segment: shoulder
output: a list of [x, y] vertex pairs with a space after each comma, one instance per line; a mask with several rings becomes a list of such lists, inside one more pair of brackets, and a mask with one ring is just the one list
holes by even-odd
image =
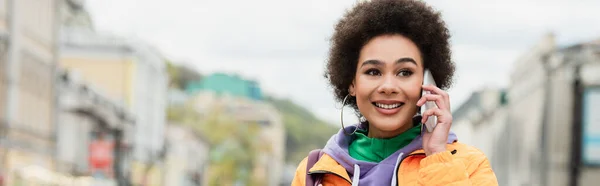
[[450, 145], [451, 150], [455, 150], [456, 152], [453, 154], [464, 156], [485, 156], [485, 155], [482, 151], [475, 147], [470, 145], [459, 142], [455, 142], [451, 144]]
[[305, 157], [298, 165], [292, 183], [293, 186], [303, 186], [305, 185], [306, 173], [306, 169], [307, 165], [308, 157]]
[[480, 163], [483, 161], [487, 161], [487, 158], [485, 154], [479, 149], [473, 146], [466, 144], [458, 142], [453, 142], [455, 143], [450, 144], [450, 150], [453, 151], [454, 156], [457, 158], [465, 160], [467, 164], [476, 163]]
[[465, 165], [470, 166], [479, 166], [482, 164], [489, 164], [487, 157], [482, 151], [475, 147], [470, 145], [458, 142], [453, 142], [455, 143], [450, 144], [450, 150], [454, 151], [454, 156], [464, 161], [465, 161]]
[[308, 157], [305, 157], [298, 165], [297, 170], [296, 168], [296, 172], [304, 172], [304, 173], [306, 172], [307, 162], [308, 161]]
[[461, 143], [456, 142], [451, 145], [456, 149], [456, 153], [453, 156], [462, 162], [469, 173], [471, 182], [474, 185], [498, 185], [496, 176], [486, 155], [480, 150], [473, 146]]

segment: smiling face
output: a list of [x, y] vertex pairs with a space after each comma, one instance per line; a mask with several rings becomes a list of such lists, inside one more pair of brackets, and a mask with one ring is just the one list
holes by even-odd
[[366, 118], [369, 123], [369, 137], [382, 138], [388, 138], [396, 136], [412, 127], [412, 117], [417, 113], [417, 108], [416, 104], [420, 97], [423, 78], [423, 62], [418, 47], [409, 39], [400, 35], [382, 35], [372, 38], [360, 51], [354, 80], [350, 88], [350, 94], [356, 97], [357, 106], [361, 114]]

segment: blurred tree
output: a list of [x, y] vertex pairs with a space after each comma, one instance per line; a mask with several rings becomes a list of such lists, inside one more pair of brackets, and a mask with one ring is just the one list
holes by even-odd
[[209, 141], [211, 147], [210, 151], [209, 180], [210, 185], [231, 185], [235, 182], [239, 182], [245, 185], [263, 185], [263, 180], [257, 180], [252, 178], [252, 172], [256, 164], [257, 158], [260, 154], [269, 150], [269, 145], [263, 142], [260, 137], [260, 125], [252, 123], [241, 123], [233, 119], [234, 117], [221, 111], [221, 106], [217, 105], [205, 115], [207, 117], [201, 117], [194, 109], [190, 103], [183, 106], [171, 106], [167, 111], [167, 116], [170, 121], [189, 126], [202, 135]]
[[177, 65], [172, 62], [167, 60], [165, 62], [167, 66], [167, 72], [169, 76], [170, 80], [169, 85], [170, 88], [182, 89], [185, 88], [186, 84], [191, 81], [197, 81], [201, 80], [203, 76], [191, 67], [184, 65]]
[[267, 96], [266, 100], [275, 106], [282, 115], [284, 126], [285, 124], [286, 138], [286, 158], [285, 162], [292, 164], [298, 164], [303, 158], [307, 156], [311, 149], [323, 148], [328, 139], [340, 129], [321, 120], [314, 116], [311, 112], [287, 99], [279, 99], [269, 96]]
[[[238, 181], [247, 185], [264, 185], [263, 180], [252, 176], [255, 161], [261, 152], [268, 151], [269, 145], [260, 140], [260, 128], [258, 124], [240, 123], [234, 120], [232, 115], [228, 115], [221, 110], [221, 106], [216, 106], [210, 113], [198, 114], [191, 103], [180, 106], [169, 106], [166, 112], [168, 120], [177, 123], [190, 126], [199, 133], [205, 136], [211, 145], [210, 173], [208, 177], [210, 185], [232, 185]], [[329, 138], [340, 129], [335, 126], [327, 123], [315, 117], [311, 112], [287, 99], [282, 99], [266, 96], [266, 101], [278, 109], [282, 117], [286, 134], [285, 161], [291, 164], [297, 164], [306, 156], [310, 150], [323, 147]], [[175, 65], [167, 61], [167, 68], [171, 81], [170, 88], [183, 89], [188, 82], [200, 80], [202, 76], [191, 68]]]
[[[263, 142], [260, 137], [260, 125], [252, 123], [241, 123], [232, 119], [236, 118], [223, 112], [220, 106], [216, 106], [207, 116], [207, 121], [199, 125], [200, 129], [215, 146], [219, 150], [216, 150], [211, 159], [211, 166], [220, 170], [213, 171], [217, 175], [209, 176], [243, 183], [245, 185], [263, 185], [251, 179], [252, 172], [261, 153], [266, 153], [268, 149], [268, 145]], [[211, 180], [218, 185], [224, 184], [213, 179]]]
[[175, 65], [170, 61], [166, 61], [167, 72], [169, 76], [169, 88], [174, 88], [178, 89], [182, 88], [179, 84], [181, 78], [180, 75], [178, 67]]

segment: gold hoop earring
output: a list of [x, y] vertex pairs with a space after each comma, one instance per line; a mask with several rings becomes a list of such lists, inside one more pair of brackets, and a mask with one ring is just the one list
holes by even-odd
[[357, 125], [356, 127], [352, 133], [347, 133], [345, 129], [345, 127], [343, 121], [343, 117], [344, 107], [346, 104], [346, 102], [348, 98], [350, 95], [349, 93], [343, 100], [341, 110], [340, 121], [342, 126], [342, 130], [344, 133], [344, 134], [349, 136], [354, 134], [357, 131], [358, 127]]

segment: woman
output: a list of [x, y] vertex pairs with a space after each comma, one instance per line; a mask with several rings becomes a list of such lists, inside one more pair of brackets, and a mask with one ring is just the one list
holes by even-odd
[[[313, 181], [323, 185], [473, 185], [497, 185], [497, 180], [485, 155], [473, 147], [457, 142], [457, 138], [450, 130], [452, 119], [449, 96], [443, 89], [450, 87], [454, 68], [449, 47], [449, 32], [439, 14], [423, 2], [410, 0], [373, 0], [368, 2], [362, 2], [346, 13], [336, 26], [332, 39], [326, 75], [332, 86], [337, 100], [354, 108], [361, 119], [360, 125], [345, 127], [332, 137], [321, 151], [313, 152], [299, 164], [292, 185], [297, 186], [311, 185]], [[437, 125], [432, 132], [424, 130], [421, 123], [425, 123], [430, 116], [437, 116]], [[418, 114], [419, 108], [427, 101], [434, 101], [438, 107], [424, 112], [421, 118]], [[423, 85], [425, 68], [430, 71], [437, 85]], [[422, 91], [429, 91], [433, 93], [421, 96]]]

